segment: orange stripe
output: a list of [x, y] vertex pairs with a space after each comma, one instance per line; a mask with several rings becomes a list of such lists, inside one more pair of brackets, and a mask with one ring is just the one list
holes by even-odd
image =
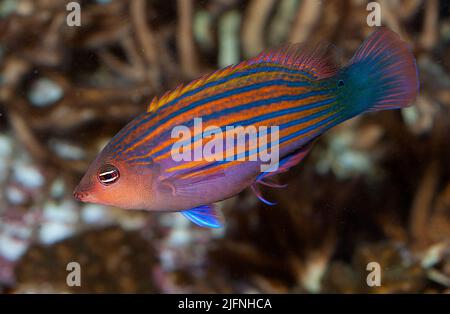
[[[305, 88], [299, 87], [275, 86], [268, 86], [260, 89], [247, 92], [232, 96], [228, 98], [223, 98], [198, 106], [174, 119], [168, 121], [159, 127], [156, 133], [152, 133], [124, 151], [124, 153], [134, 149], [138, 146], [152, 138], [159, 135], [164, 130], [164, 126], [172, 124], [178, 125], [185, 121], [186, 121], [186, 116], [193, 117], [198, 114], [203, 115], [217, 111], [217, 108], [224, 109], [240, 105], [244, 99], [253, 98], [256, 91], [258, 94], [258, 99], [262, 93], [269, 91], [272, 89], [283, 90], [283, 88], [290, 89], [296, 89], [298, 94]], [[168, 107], [168, 110], [161, 111], [162, 115], [158, 116], [159, 119], [163, 119], [169, 115], [177, 111], [181, 107], [200, 99], [205, 98], [208, 94], [202, 91], [195, 95], [185, 98], [176, 105]], [[247, 86], [252, 85], [258, 82], [262, 82], [268, 80], [267, 75], [261, 75], [265, 73], [256, 73], [250, 80], [247, 76], [245, 80], [241, 79]], [[237, 88], [232, 84], [235, 80], [241, 87], [246, 86], [241, 82], [237, 82], [238, 79], [234, 79], [225, 85], [221, 92], [225, 92]], [[300, 79], [285, 74], [287, 73], [281, 73], [282, 75], [286, 75], [285, 80], [293, 82]], [[252, 79], [255, 76], [261, 76], [256, 79]], [[211, 92], [217, 93], [217, 88]], [[279, 72], [268, 72], [271, 73], [276, 73], [280, 74]], [[147, 129], [152, 126], [146, 126]], [[283, 93], [279, 92], [279, 96]]]
[[[254, 124], [255, 127], [264, 126], [269, 126], [282, 125], [292, 120], [295, 120], [318, 112], [325, 109], [327, 107], [319, 107], [300, 112], [289, 115], [287, 115], [280, 117], [276, 117], [264, 120]], [[171, 151], [155, 158], [154, 161], [156, 161], [167, 158], [171, 155]], [[200, 139], [193, 143], [194, 147], [191, 146], [192, 150], [196, 148], [202, 143]], [[305, 127], [305, 124], [300, 124], [299, 127]], [[172, 143], [170, 143], [164, 146], [168, 146]], [[281, 131], [283, 132], [288, 129], [286, 129]], [[173, 143], [176, 142], [176, 138], [175, 141], [172, 141]], [[146, 156], [142, 157], [145, 158]], [[294, 107], [296, 106], [291, 106]]]
[[[219, 167], [222, 171], [223, 170], [235, 165], [241, 161], [231, 161], [225, 164], [219, 164], [211, 168], [195, 172], [191, 172], [184, 175], [181, 175], [180, 178], [185, 179], [198, 176], [215, 173], [218, 169]], [[305, 138], [313, 134], [313, 132], [318, 130], [313, 130], [301, 136]], [[290, 140], [283, 144], [284, 146], [284, 144], [288, 145], [288, 143], [292, 143], [299, 140], [297, 139], [299, 138], [295, 138]], [[332, 123], [335, 120], [333, 120], [324, 125], [324, 127]]]
[[[254, 91], [250, 91], [239, 95], [239, 97], [234, 96], [224, 99], [225, 98], [209, 103], [209, 107], [208, 110], [203, 110], [201, 115], [207, 115], [212, 113], [214, 107], [219, 106], [223, 109], [230, 108], [234, 106], [238, 106], [251, 101], [254, 97]], [[274, 91], [274, 86], [269, 86], [260, 91], [259, 100], [270, 99], [274, 97], [285, 95], [295, 95], [304, 90], [297, 87], [288, 87], [276, 88]], [[259, 115], [261, 110], [255, 110], [255, 107], [235, 113], [234, 115], [223, 116], [218, 116], [218, 120], [213, 120], [213, 122], [217, 121], [221, 121], [237, 116], [240, 118], [243, 116], [248, 118], [250, 117]], [[157, 153], [161, 150], [177, 141], [177, 139], [171, 139], [160, 145], [155, 147], [144, 156], [139, 156], [129, 159], [130, 160], [138, 159], [147, 157]], [[267, 105], [260, 108], [269, 109], [273, 108], [272, 112], [280, 109], [290, 103], [298, 106], [299, 102], [286, 101], [275, 104]], [[188, 115], [192, 118], [196, 116], [190, 112], [195, 111], [201, 111], [200, 109], [198, 110], [193, 110], [184, 114], [176, 119], [167, 122], [163, 125], [169, 124], [178, 125], [186, 121], [184, 116]], [[162, 132], [163, 126], [161, 126], [159, 132], [156, 134], [149, 134], [147, 137], [136, 143], [130, 148], [127, 151], [136, 147], [144, 142], [149, 138], [153, 138]], [[311, 96], [315, 98], [320, 96]], [[310, 101], [311, 97], [306, 99]], [[267, 113], [270, 111], [266, 111], [263, 113]]]
[[[305, 128], [317, 123], [328, 118], [329, 116], [320, 117], [285, 129], [280, 132], [280, 139], [298, 131]], [[195, 168], [196, 166], [209, 163], [208, 161], [202, 160], [200, 161], [192, 161], [184, 163], [184, 164], [172, 167], [166, 170], [167, 172], [171, 172], [184, 169]], [[223, 166], [223, 169], [227, 168], [231, 166], [230, 164], [233, 164], [237, 162], [242, 162], [237, 160], [233, 160], [225, 164], [221, 164], [209, 169], [214, 169], [219, 166]], [[293, 139], [281, 144], [282, 145], [279, 149], [288, 145], [294, 141], [298, 141], [300, 139], [297, 137]], [[306, 138], [311, 135], [318, 130], [312, 130], [305, 134], [301, 135], [301, 138]], [[254, 145], [248, 148], [246, 152], [257, 148], [258, 143], [256, 143], [256, 148]], [[237, 155], [233, 155], [233, 159], [235, 159]], [[202, 171], [197, 172], [202, 174]], [[226, 153], [223, 157], [227, 156]], [[271, 147], [272, 150], [275, 147]], [[248, 155], [247, 158], [251, 158]], [[251, 155], [258, 153], [256, 152]], [[327, 123], [326, 125], [332, 122]]]

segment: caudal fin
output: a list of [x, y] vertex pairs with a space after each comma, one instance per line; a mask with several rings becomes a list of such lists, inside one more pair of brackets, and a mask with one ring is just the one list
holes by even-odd
[[366, 111], [370, 111], [394, 109], [402, 108], [410, 105], [416, 96], [419, 87], [418, 74], [415, 59], [408, 45], [395, 33], [386, 28], [380, 28], [367, 38], [355, 53], [350, 61], [348, 66], [344, 68], [342, 74], [345, 84], [345, 102], [354, 115], [355, 114]]

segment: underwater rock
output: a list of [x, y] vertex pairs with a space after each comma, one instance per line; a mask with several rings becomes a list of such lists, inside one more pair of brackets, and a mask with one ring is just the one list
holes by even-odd
[[63, 96], [64, 92], [61, 86], [60, 86], [55, 82], [49, 79], [45, 78], [41, 78], [33, 83], [28, 94], [28, 98], [32, 104], [38, 107], [45, 107], [51, 105], [60, 100]]
[[13, 177], [18, 183], [27, 188], [32, 189], [36, 189], [40, 187], [45, 183], [45, 179], [40, 170], [36, 166], [29, 162], [23, 160], [19, 160], [14, 162], [13, 169]]

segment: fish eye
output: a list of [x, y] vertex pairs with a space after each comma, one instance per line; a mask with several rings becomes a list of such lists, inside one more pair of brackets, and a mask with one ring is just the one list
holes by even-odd
[[98, 179], [100, 183], [106, 186], [110, 185], [118, 181], [120, 174], [119, 170], [114, 165], [108, 164], [104, 164], [100, 169], [98, 173]]
[[344, 81], [343, 80], [339, 80], [337, 84], [338, 87], [341, 87], [345, 85]]

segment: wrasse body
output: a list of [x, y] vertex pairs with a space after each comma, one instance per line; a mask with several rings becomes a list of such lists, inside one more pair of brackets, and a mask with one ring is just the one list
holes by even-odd
[[[118, 133], [97, 157], [75, 190], [74, 195], [79, 200], [117, 206], [129, 209], [145, 209], [153, 211], [180, 211], [188, 218], [201, 226], [218, 227], [222, 224], [212, 203], [234, 196], [250, 185], [261, 200], [270, 204], [261, 195], [258, 188], [260, 184], [276, 186], [269, 178], [297, 164], [306, 156], [316, 138], [333, 126], [364, 112], [405, 107], [414, 99], [418, 90], [418, 76], [414, 57], [406, 44], [393, 32], [383, 28], [374, 32], [358, 49], [346, 67], [338, 68], [329, 57], [329, 52], [321, 46], [310, 48], [304, 45], [292, 45], [263, 53], [252, 59], [220, 70], [167, 93], [160, 98], [155, 98], [149, 106], [149, 110], [133, 120]], [[203, 136], [195, 131], [195, 118], [201, 118], [203, 130], [214, 129], [226, 133], [227, 127], [278, 127], [276, 147], [280, 160], [275, 171], [261, 171], [262, 161], [249, 158], [261, 150], [268, 149], [267, 143], [262, 143], [259, 133], [256, 143], [246, 140], [230, 152], [226, 145], [214, 146], [214, 153], [235, 157], [224, 159], [176, 160], [173, 156], [173, 147], [181, 140], [173, 135], [174, 128], [181, 125], [192, 132], [193, 137], [188, 146], [194, 150], [213, 140], [214, 136]]]

